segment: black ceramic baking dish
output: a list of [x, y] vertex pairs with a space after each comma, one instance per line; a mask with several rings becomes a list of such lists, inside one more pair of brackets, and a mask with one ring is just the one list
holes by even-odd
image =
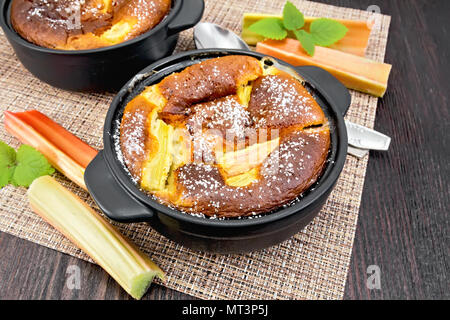
[[10, 7], [12, 0], [2, 0], [0, 6], [0, 25], [20, 61], [33, 75], [50, 85], [68, 90], [97, 92], [108, 91], [117, 91], [134, 75], [139, 71], [150, 64], [172, 53], [176, 45], [179, 32], [192, 27], [201, 19], [204, 8], [204, 0], [174, 0], [169, 14], [154, 28], [135, 38], [116, 45], [97, 49], [68, 51], [51, 49], [38, 46], [31, 43], [22, 38], [12, 27], [10, 21]]
[[180, 212], [158, 203], [141, 190], [132, 180], [121, 162], [116, 151], [118, 130], [125, 105], [147, 86], [157, 83], [171, 73], [181, 71], [186, 67], [206, 59], [235, 54], [245, 55], [262, 58], [261, 54], [247, 51], [207, 49], [186, 52], [166, 58], [144, 69], [124, 86], [114, 99], [107, 114], [104, 129], [104, 148], [89, 165], [85, 172], [85, 181], [89, 191], [102, 211], [113, 220], [124, 222], [146, 221], [156, 230], [168, 238], [191, 248], [203, 251], [222, 253], [248, 252], [275, 245], [297, 233], [315, 217], [324, 204], [343, 168], [347, 150], [347, 134], [343, 117], [350, 103], [349, 91], [335, 78], [325, 70], [315, 67], [298, 67], [294, 69], [306, 80], [308, 87], [324, 111], [329, 120], [331, 130], [331, 146], [325, 170], [315, 185], [302, 195], [301, 200], [292, 205], [259, 217], [221, 220], [199, 217]]

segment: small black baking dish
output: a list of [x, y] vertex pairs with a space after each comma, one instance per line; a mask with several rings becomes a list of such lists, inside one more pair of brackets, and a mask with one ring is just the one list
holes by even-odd
[[192, 27], [201, 19], [204, 9], [204, 0], [174, 0], [169, 14], [154, 28], [135, 38], [116, 45], [97, 49], [68, 51], [51, 49], [38, 46], [31, 43], [22, 38], [12, 27], [10, 21], [10, 7], [12, 0], [2, 0], [0, 6], [0, 25], [21, 63], [35, 76], [50, 85], [68, 90], [97, 92], [118, 90], [134, 75], [143, 68], [156, 61], [171, 54], [175, 48], [179, 32]]
[[335, 78], [324, 70], [316, 67], [296, 67], [297, 72], [305, 79], [310, 90], [328, 118], [331, 130], [331, 145], [327, 163], [324, 172], [315, 184], [303, 194], [300, 200], [291, 205], [259, 217], [220, 220], [195, 216], [172, 209], [152, 199], [133, 182], [120, 160], [117, 151], [117, 134], [125, 105], [146, 87], [159, 82], [166, 76], [206, 59], [235, 54], [245, 55], [262, 58], [261, 54], [247, 51], [231, 50], [206, 49], [181, 53], [164, 59], [143, 70], [125, 85], [119, 92], [112, 103], [106, 117], [104, 129], [104, 148], [88, 166], [85, 173], [85, 181], [89, 191], [102, 211], [111, 219], [122, 222], [132, 222], [145, 221], [161, 234], [187, 247], [203, 251], [222, 253], [248, 252], [277, 244], [297, 233], [310, 222], [319, 212], [333, 188], [343, 168], [347, 150], [347, 134], [343, 117], [350, 103], [349, 91]]

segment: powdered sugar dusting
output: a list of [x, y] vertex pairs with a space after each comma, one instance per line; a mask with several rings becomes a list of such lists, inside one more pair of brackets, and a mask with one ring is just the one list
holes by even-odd
[[293, 79], [273, 75], [275, 76], [264, 76], [258, 86], [255, 87], [252, 93], [252, 99], [256, 100], [255, 105], [250, 106], [251, 109], [257, 108], [257, 113], [254, 118], [255, 122], [255, 127], [264, 127], [282, 124], [288, 122], [295, 122], [304, 119], [313, 119], [317, 116], [313, 112], [312, 105], [316, 104], [311, 96], [299, 93], [299, 85], [297, 81]]

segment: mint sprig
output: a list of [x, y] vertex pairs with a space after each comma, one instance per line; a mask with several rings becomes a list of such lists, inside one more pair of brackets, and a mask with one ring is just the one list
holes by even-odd
[[316, 45], [327, 47], [342, 39], [348, 31], [347, 27], [338, 21], [326, 18], [320, 18], [313, 21], [310, 25], [309, 32], [304, 29], [304, 15], [297, 9], [293, 3], [287, 1], [284, 6], [282, 19], [276, 18], [265, 18], [258, 21], [250, 26], [249, 30], [266, 38], [276, 40], [281, 40], [287, 37], [289, 30], [293, 33], [308, 55], [313, 56], [314, 54]]
[[55, 172], [54, 168], [50, 165], [46, 158], [38, 151], [32, 147], [27, 145], [21, 145], [17, 151], [0, 140], [0, 189], [9, 184], [16, 186], [22, 186], [27, 187], [37, 178], [44, 175], [49, 175]]

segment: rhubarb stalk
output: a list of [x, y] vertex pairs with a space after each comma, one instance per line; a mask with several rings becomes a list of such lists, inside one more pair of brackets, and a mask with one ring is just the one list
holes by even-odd
[[164, 279], [164, 272], [150, 260], [147, 256], [134, 246], [110, 224], [78, 197], [60, 184], [53, 178], [49, 176], [43, 176], [33, 181], [28, 190], [28, 199], [33, 210], [56, 229], [62, 233], [88, 255], [106, 271], [135, 299], [139, 299], [144, 295], [155, 276]]
[[29, 110], [29, 111], [13, 113], [15, 116], [32, 127], [37, 131], [46, 139], [64, 153], [74, 160], [84, 168], [89, 164], [96, 155], [99, 152], [73, 134], [37, 110]]
[[[330, 46], [330, 48], [344, 52], [364, 57], [372, 27], [373, 24], [366, 21], [356, 20], [334, 19], [346, 26], [348, 30], [346, 36]], [[262, 19], [271, 18], [277, 18], [281, 20], [282, 16], [278, 15], [254, 13], [243, 13], [242, 32], [241, 36], [246, 43], [250, 45], [254, 45], [265, 40], [264, 36], [255, 33], [249, 30], [249, 27]], [[304, 17], [305, 24], [304, 28], [309, 32], [310, 24], [318, 18], [308, 17]], [[296, 37], [292, 31], [288, 31], [288, 38], [296, 39]]]
[[7, 131], [19, 139], [22, 143], [30, 145], [42, 153], [56, 169], [82, 188], [87, 190], [84, 181], [84, 172], [87, 165], [96, 155], [97, 151], [75, 136], [48, 118], [37, 111], [29, 111], [17, 113], [6, 111], [4, 113], [4, 124]]
[[287, 38], [281, 41], [273, 40], [266, 40], [257, 44], [256, 51], [260, 53], [274, 57], [289, 63], [294, 66], [300, 66], [311, 65], [323, 68], [332, 74], [348, 88], [371, 94], [378, 97], [383, 97], [387, 87], [389, 75], [392, 67], [391, 65], [372, 60], [325, 47], [316, 46], [314, 56], [310, 56], [303, 50], [299, 41]]

